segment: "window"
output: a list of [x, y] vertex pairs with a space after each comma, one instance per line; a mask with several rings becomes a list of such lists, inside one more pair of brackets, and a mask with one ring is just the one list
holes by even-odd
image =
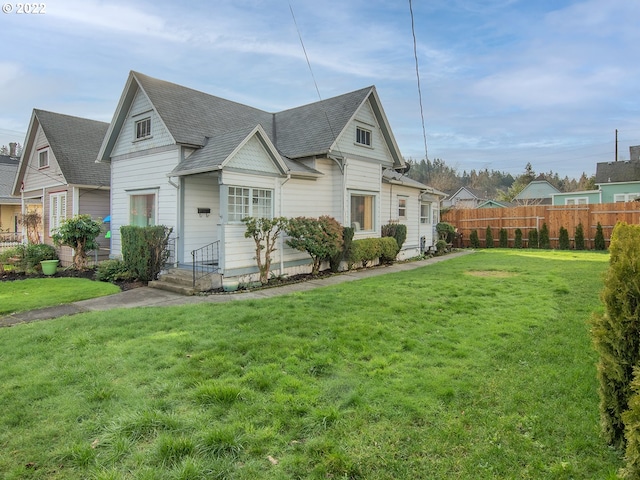
[[51, 194], [50, 197], [49, 226], [49, 236], [53, 235], [60, 226], [62, 221], [66, 219], [67, 196], [67, 192], [61, 192], [59, 193]]
[[38, 168], [44, 168], [49, 166], [49, 162], [48, 153], [49, 151], [50, 150], [47, 149], [39, 151], [38, 156]]
[[135, 136], [136, 140], [143, 139], [147, 138], [151, 136], [151, 117], [146, 118], [135, 122]]
[[130, 225], [143, 227], [150, 226], [154, 226], [156, 223], [156, 193], [145, 193], [143, 194], [134, 194], [130, 195], [130, 218], [129, 223]]
[[398, 218], [401, 219], [406, 219], [407, 213], [407, 198], [405, 197], [398, 197]]
[[427, 203], [421, 203], [420, 208], [420, 223], [423, 224], [428, 224], [430, 223], [431, 211], [431, 204]]
[[351, 226], [356, 231], [362, 231], [360, 230], [370, 231], [374, 230], [375, 202], [375, 195], [351, 194]]
[[635, 200], [640, 197], [640, 194], [635, 193], [631, 193], [629, 194], [615, 194], [614, 197], [614, 201], [615, 203], [622, 202], [626, 202]]
[[569, 198], [565, 199], [565, 205], [584, 205], [588, 204], [588, 198], [586, 197], [578, 197], [574, 198]]
[[371, 146], [371, 131], [358, 127], [356, 129], [356, 143], [362, 145]]
[[242, 187], [229, 187], [228, 200], [228, 222], [239, 222], [245, 217], [268, 218], [272, 218], [273, 214], [273, 190]]

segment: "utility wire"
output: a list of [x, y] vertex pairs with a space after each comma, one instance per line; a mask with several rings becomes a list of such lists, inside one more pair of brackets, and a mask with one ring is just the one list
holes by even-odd
[[428, 158], [427, 141], [426, 133], [422, 97], [422, 93], [421, 89], [419, 67], [418, 63], [417, 46], [415, 31], [413, 8], [412, 7], [412, 0], [409, 0], [409, 6], [411, 21], [411, 25], [413, 40], [413, 47], [414, 53], [416, 74], [417, 80], [417, 85], [419, 97], [420, 110], [424, 143], [425, 155], [425, 160], [429, 159]]

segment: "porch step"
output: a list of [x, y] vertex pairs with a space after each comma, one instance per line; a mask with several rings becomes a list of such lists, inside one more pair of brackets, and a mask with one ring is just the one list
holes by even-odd
[[194, 289], [193, 282], [193, 274], [192, 270], [176, 268], [163, 273], [159, 276], [158, 280], [149, 282], [147, 285], [153, 288], [163, 289], [186, 295], [193, 295], [198, 292], [208, 291], [221, 285], [221, 275], [212, 273], [197, 280]]

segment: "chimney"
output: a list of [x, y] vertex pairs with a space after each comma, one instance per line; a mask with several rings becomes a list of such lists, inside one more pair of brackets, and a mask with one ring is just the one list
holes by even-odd
[[12, 157], [16, 157], [16, 142], [10, 142], [9, 145], [9, 156]]
[[630, 161], [632, 161], [636, 162], [640, 161], [640, 146], [631, 146], [629, 147], [630, 151]]

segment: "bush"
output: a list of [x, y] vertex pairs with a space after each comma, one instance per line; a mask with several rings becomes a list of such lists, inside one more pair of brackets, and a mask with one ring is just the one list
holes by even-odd
[[570, 243], [568, 231], [565, 227], [560, 227], [559, 234], [559, 249], [564, 250], [569, 250], [570, 248]]
[[382, 226], [381, 235], [383, 237], [392, 237], [396, 240], [398, 247], [398, 251], [400, 251], [403, 245], [406, 240], [407, 234], [407, 226], [403, 224], [393, 223]]
[[502, 228], [501, 228], [499, 232], [499, 247], [502, 248], [507, 248], [508, 246], [508, 233], [506, 229]]
[[439, 239], [445, 240], [447, 244], [448, 243], [453, 243], [455, 236], [455, 228], [450, 224], [446, 222], [441, 222], [436, 225], [436, 231], [438, 234]]
[[39, 267], [41, 261], [50, 260], [58, 260], [59, 258], [56, 250], [53, 246], [45, 244], [29, 244], [25, 246], [22, 260], [25, 269], [30, 269]]
[[342, 250], [332, 257], [330, 259], [330, 268], [332, 272], [337, 273], [340, 269], [340, 265], [342, 261], [349, 258], [350, 250], [353, 238], [355, 232], [352, 227], [343, 227], [343, 243]]
[[448, 244], [445, 240], [438, 240], [435, 245], [436, 249], [436, 255], [441, 256], [439, 255], [443, 255], [446, 253]]
[[351, 245], [351, 250], [349, 258], [350, 265], [361, 263], [365, 268], [372, 262], [379, 258], [381, 262], [390, 262], [394, 260], [398, 252], [397, 243], [394, 238], [388, 237], [382, 238], [369, 238], [354, 240]]
[[583, 227], [582, 223], [580, 223], [576, 226], [575, 233], [575, 249], [578, 250], [584, 250], [585, 248], [585, 240]]
[[156, 279], [169, 257], [168, 244], [169, 236], [172, 232], [172, 228], [161, 226], [137, 227], [139, 226], [122, 226], [120, 229], [121, 235], [123, 262], [134, 277], [142, 281], [148, 281]]
[[54, 243], [59, 246], [63, 245], [74, 249], [73, 263], [76, 270], [82, 270], [86, 268], [87, 264], [87, 251], [99, 249], [99, 246], [95, 240], [101, 232], [101, 223], [94, 221], [90, 215], [85, 214], [83, 215], [77, 215], [71, 218], [64, 220], [54, 234], [53, 239]]
[[[625, 428], [622, 415], [629, 408], [629, 401], [632, 394], [631, 384], [634, 372], [640, 361], [640, 284], [637, 280], [637, 273], [640, 269], [640, 226], [620, 223], [613, 230], [610, 246], [610, 264], [604, 278], [604, 288], [601, 295], [604, 306], [604, 313], [593, 315], [591, 332], [595, 348], [599, 355], [597, 367], [599, 386], [601, 427], [606, 440], [611, 444], [620, 448], [624, 447]], [[635, 431], [639, 428], [637, 424], [632, 427]]]
[[339, 222], [332, 217], [328, 216], [322, 216], [318, 218], [300, 217], [291, 219], [287, 222], [286, 231], [290, 238], [286, 242], [289, 247], [306, 252], [312, 257], [312, 275], [318, 275], [322, 261], [328, 260], [342, 252], [343, 236], [342, 227]]
[[478, 234], [477, 230], [472, 230], [469, 237], [470, 245], [473, 248], [480, 248], [480, 243]]
[[128, 269], [124, 261], [115, 259], [113, 260], [107, 260], [100, 263], [97, 268], [95, 276], [96, 280], [106, 282], [127, 281], [131, 280], [135, 277]]
[[538, 230], [536, 229], [530, 229], [528, 233], [528, 248], [532, 248], [533, 249], [538, 248]]
[[540, 231], [539, 238], [539, 248], [544, 249], [550, 249], [550, 244], [549, 231], [546, 223], [543, 223], [543, 224]]
[[514, 248], [522, 248], [522, 244], [523, 234], [521, 229], [517, 228], [514, 233], [515, 237], [514, 238]]
[[400, 249], [397, 242], [395, 238], [391, 237], [382, 237], [380, 239], [381, 249], [380, 262], [387, 264], [393, 263], [395, 261]]
[[604, 237], [602, 225], [598, 222], [595, 236], [594, 241], [594, 246], [595, 250], [602, 251], [606, 250], [605, 238]]
[[487, 226], [486, 230], [485, 239], [485, 244], [486, 248], [493, 248], [494, 246], [493, 236], [492, 231], [490, 226]]

